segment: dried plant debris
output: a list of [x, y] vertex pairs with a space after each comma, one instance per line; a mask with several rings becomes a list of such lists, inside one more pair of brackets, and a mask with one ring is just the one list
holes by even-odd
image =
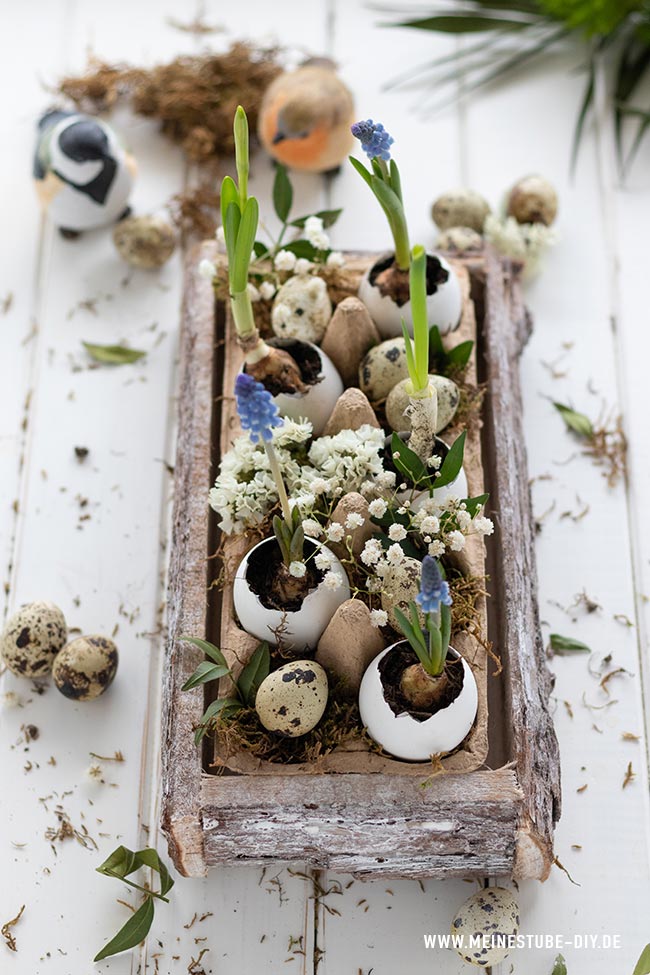
[[632, 762], [630, 761], [627, 766], [622, 785], [623, 790], [635, 779], [636, 775], [633, 769]]
[[627, 443], [622, 424], [621, 415], [606, 414], [604, 410], [599, 419], [593, 422], [585, 415], [564, 404], [555, 401], [553, 404], [562, 417], [566, 426], [584, 445], [583, 454], [591, 458], [597, 466], [601, 467], [603, 475], [610, 487], [615, 486], [627, 473], [626, 459], [627, 455]]
[[15, 917], [5, 922], [0, 930], [0, 933], [4, 939], [7, 947], [10, 951], [17, 952], [18, 948], [16, 939], [11, 929], [19, 922], [25, 909], [25, 905], [23, 904]]
[[251, 132], [257, 131], [257, 113], [264, 91], [282, 69], [278, 59], [279, 51], [275, 48], [259, 48], [243, 43], [235, 43], [226, 52], [177, 57], [169, 63], [143, 68], [121, 64], [113, 65], [92, 59], [85, 75], [64, 77], [59, 86], [58, 92], [72, 100], [80, 109], [94, 112], [111, 110], [120, 101], [126, 101], [136, 114], [159, 120], [162, 131], [181, 147], [192, 161], [201, 162], [223, 158], [232, 155], [234, 151], [232, 120], [237, 104], [246, 104]]

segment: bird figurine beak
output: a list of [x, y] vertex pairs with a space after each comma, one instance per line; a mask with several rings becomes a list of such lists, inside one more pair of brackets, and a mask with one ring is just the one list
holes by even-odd
[[273, 137], [272, 142], [273, 145], [276, 145], [284, 141], [287, 137], [282, 131], [278, 129]]

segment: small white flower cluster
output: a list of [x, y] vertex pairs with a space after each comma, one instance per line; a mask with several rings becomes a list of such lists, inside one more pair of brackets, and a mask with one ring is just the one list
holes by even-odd
[[323, 220], [317, 216], [311, 216], [307, 218], [304, 228], [305, 237], [310, 244], [315, 248], [320, 251], [329, 249], [330, 241], [328, 234], [324, 230]]
[[555, 230], [540, 223], [526, 224], [519, 224], [514, 217], [500, 217], [490, 213], [486, 219], [484, 226], [484, 236], [500, 253], [507, 257], [525, 262], [527, 274], [532, 275], [537, 273], [545, 253], [556, 243], [558, 238]]
[[322, 494], [329, 498], [335, 498], [352, 491], [359, 491], [362, 485], [370, 479], [378, 479], [383, 473], [382, 460], [380, 454], [384, 444], [384, 434], [382, 430], [366, 424], [356, 430], [344, 430], [332, 436], [324, 436], [315, 440], [310, 448], [308, 457], [311, 467], [304, 467], [301, 482], [303, 490], [311, 491], [317, 495]]

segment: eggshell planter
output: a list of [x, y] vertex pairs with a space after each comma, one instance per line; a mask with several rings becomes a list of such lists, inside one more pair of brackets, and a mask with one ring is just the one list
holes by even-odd
[[369, 735], [386, 751], [398, 758], [413, 762], [430, 760], [432, 755], [448, 753], [460, 745], [471, 729], [477, 713], [478, 701], [477, 685], [470, 667], [452, 647], [449, 652], [462, 661], [464, 676], [463, 683], [459, 694], [450, 704], [423, 721], [418, 720], [406, 711], [396, 715], [386, 699], [379, 664], [391, 652], [406, 645], [406, 641], [400, 641], [381, 652], [370, 664], [363, 677], [359, 694], [359, 706], [361, 719]]
[[272, 339], [266, 341], [269, 346], [284, 349], [295, 357], [307, 349], [311, 351], [312, 355], [318, 357], [319, 365], [317, 375], [321, 378], [311, 386], [306, 394], [289, 394], [281, 393], [273, 398], [281, 415], [295, 420], [307, 419], [312, 423], [314, 436], [321, 435], [339, 397], [344, 389], [342, 380], [335, 366], [326, 354], [314, 344], [292, 339]]
[[254, 554], [268, 549], [268, 559], [277, 545], [276, 538], [268, 538], [254, 546], [243, 558], [236, 571], [233, 587], [233, 601], [236, 614], [243, 629], [260, 640], [266, 640], [273, 645], [277, 645], [276, 631], [281, 626], [283, 644], [286, 648], [299, 653], [315, 649], [319, 639], [338, 607], [350, 597], [350, 589], [344, 568], [335, 555], [318, 540], [306, 539], [316, 550], [327, 552], [331, 560], [331, 568], [339, 573], [343, 580], [339, 589], [329, 589], [322, 582], [305, 597], [298, 611], [283, 611], [266, 607], [251, 587], [247, 578], [250, 561]]
[[[413, 325], [410, 299], [400, 304], [392, 297], [386, 294], [382, 294], [377, 284], [373, 283], [379, 274], [389, 268], [394, 260], [394, 253], [381, 256], [368, 270], [361, 279], [357, 295], [365, 304], [381, 336], [385, 339], [402, 335], [402, 318], [411, 336], [413, 333]], [[435, 254], [427, 253], [427, 271], [447, 272], [446, 281], [432, 285], [436, 289], [427, 295], [427, 317], [430, 325], [437, 325], [441, 334], [445, 334], [457, 328], [460, 322], [462, 307], [462, 296], [459, 281], [453, 269], [444, 258]]]

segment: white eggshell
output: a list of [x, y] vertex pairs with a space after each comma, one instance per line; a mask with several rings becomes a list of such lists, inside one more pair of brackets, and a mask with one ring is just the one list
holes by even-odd
[[312, 423], [314, 437], [321, 435], [339, 397], [343, 392], [344, 387], [339, 374], [329, 357], [321, 350], [313, 346], [320, 356], [322, 380], [313, 385], [306, 394], [289, 394], [281, 393], [273, 398], [281, 415], [295, 420], [306, 419]]
[[511, 891], [500, 887], [489, 887], [474, 894], [462, 904], [451, 923], [451, 933], [456, 938], [462, 935], [464, 942], [461, 947], [454, 946], [462, 959], [468, 963], [483, 968], [499, 964], [507, 957], [510, 951], [507, 945], [507, 939], [516, 935], [519, 929], [519, 910], [518, 905]]
[[407, 364], [404, 339], [400, 337], [386, 340], [370, 349], [362, 359], [359, 369], [359, 386], [370, 401], [375, 403], [385, 399], [396, 384], [408, 377], [408, 368]]
[[394, 644], [378, 655], [365, 672], [359, 692], [359, 704], [361, 719], [369, 735], [386, 751], [398, 758], [410, 761], [428, 761], [432, 755], [450, 752], [462, 742], [469, 732], [476, 716], [478, 701], [477, 685], [472, 672], [466, 661], [462, 659], [464, 678], [461, 693], [453, 702], [424, 721], [418, 721], [406, 712], [396, 715], [385, 700], [379, 668], [380, 660], [400, 644]]
[[290, 737], [299, 737], [309, 732], [318, 724], [325, 710], [328, 697], [328, 682], [325, 670], [313, 660], [300, 660], [287, 663], [267, 676], [258, 689], [255, 702], [255, 707], [261, 722], [266, 729]]
[[281, 286], [275, 297], [272, 313], [272, 327], [275, 335], [281, 338], [293, 338], [308, 342], [320, 342], [323, 337], [332, 313], [332, 306], [325, 281], [320, 277], [312, 275], [294, 275]]
[[[410, 334], [414, 333], [410, 300], [399, 306], [389, 295], [382, 295], [378, 287], [370, 283], [371, 266], [362, 278], [358, 290], [358, 296], [364, 302], [382, 337], [400, 336], [402, 332], [402, 318]], [[430, 326], [437, 325], [442, 335], [458, 327], [462, 308], [462, 297], [459, 281], [453, 269], [445, 259], [438, 254], [434, 254], [442, 266], [449, 274], [447, 281], [440, 285], [434, 293], [427, 296], [427, 317]]]
[[304, 649], [315, 650], [319, 639], [338, 607], [350, 597], [350, 588], [345, 570], [336, 556], [316, 539], [306, 539], [317, 549], [327, 552], [331, 561], [331, 568], [341, 576], [343, 583], [336, 589], [330, 589], [322, 583], [305, 597], [300, 610], [293, 612], [283, 612], [265, 607], [249, 586], [246, 578], [249, 560], [252, 553], [264, 546], [273, 546], [277, 544], [275, 538], [268, 538], [259, 543], [245, 555], [237, 570], [233, 585], [234, 608], [243, 629], [260, 640], [266, 640], [273, 645], [277, 644], [275, 632], [281, 625], [283, 644], [289, 649], [299, 651]]
[[0, 638], [0, 655], [9, 670], [16, 675], [30, 678], [45, 676], [51, 672], [56, 654], [64, 647], [67, 637], [67, 625], [62, 611], [53, 603], [46, 601], [37, 601], [23, 606], [8, 619]]

